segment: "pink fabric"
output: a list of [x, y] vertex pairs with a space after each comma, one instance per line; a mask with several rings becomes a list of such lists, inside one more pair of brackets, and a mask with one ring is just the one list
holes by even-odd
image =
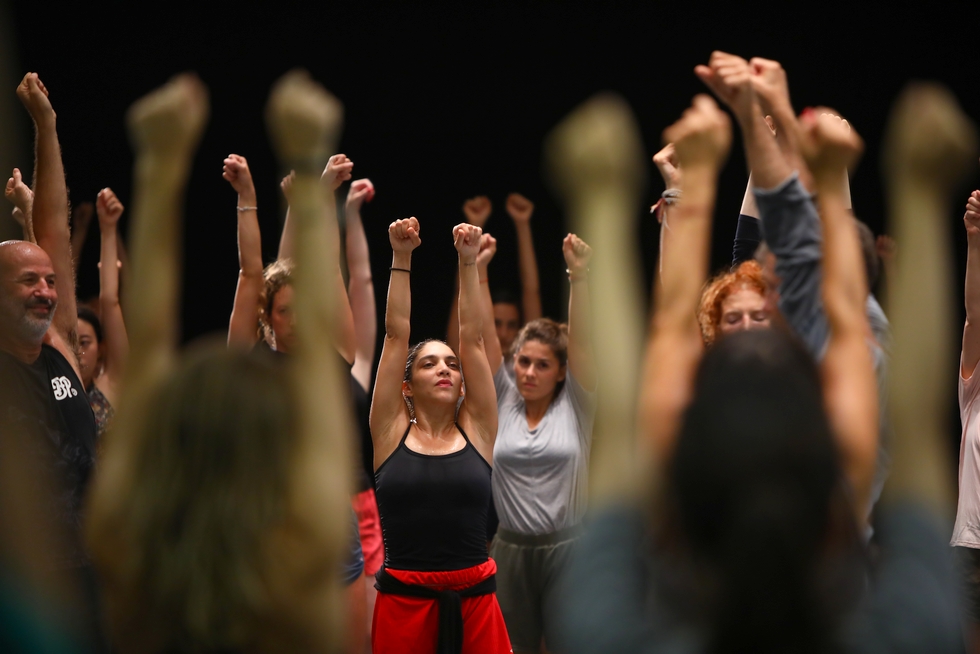
[[959, 498], [951, 545], [980, 549], [980, 376], [976, 368], [968, 379], [963, 379], [961, 362], [958, 385], [958, 393], [962, 430], [959, 463]]

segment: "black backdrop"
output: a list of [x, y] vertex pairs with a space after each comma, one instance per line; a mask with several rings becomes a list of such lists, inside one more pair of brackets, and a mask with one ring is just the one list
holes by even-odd
[[[491, 271], [494, 286], [517, 287], [514, 231], [502, 207], [506, 192], [518, 190], [536, 201], [534, 227], [546, 314], [561, 317], [564, 292], [560, 241], [566, 230], [561, 212], [542, 177], [540, 152], [543, 135], [578, 103], [604, 88], [623, 93], [637, 114], [650, 155], [659, 147], [660, 133], [703, 88], [691, 70], [715, 49], [779, 59], [788, 71], [795, 107], [828, 104], [847, 116], [867, 141], [867, 155], [852, 183], [855, 210], [878, 234], [884, 227], [878, 161], [882, 129], [891, 101], [908, 78], [940, 79], [951, 87], [970, 114], [980, 119], [980, 41], [975, 30], [980, 7], [955, 12], [936, 3], [893, 3], [881, 10], [818, 3], [744, 4], [651, 3], [583, 6], [536, 0], [512, 4], [381, 7], [357, 3], [130, 4], [126, 7], [80, 3], [19, 2], [12, 4], [20, 71], [38, 70], [56, 107], [72, 201], [93, 200], [99, 188], [112, 185], [126, 204], [131, 200], [131, 157], [122, 120], [128, 104], [179, 71], [196, 70], [211, 90], [212, 117], [194, 165], [187, 198], [182, 326], [184, 340], [226, 328], [236, 282], [235, 194], [220, 177], [222, 157], [232, 152], [247, 156], [256, 179], [266, 262], [274, 256], [282, 210], [276, 170], [261, 115], [271, 82], [291, 67], [304, 66], [346, 104], [346, 121], [341, 149], [355, 161], [355, 177], [371, 177], [378, 196], [364, 211], [382, 317], [389, 259], [386, 226], [394, 218], [415, 215], [421, 220], [423, 244], [414, 257], [413, 339], [443, 335], [455, 269], [450, 227], [461, 219], [460, 205], [469, 195], [488, 194], [495, 204], [488, 228], [502, 243]], [[712, 262], [717, 269], [727, 263], [747, 171], [738, 144], [721, 179]], [[94, 225], [79, 271], [79, 296], [97, 294], [97, 229]], [[637, 234], [649, 280], [656, 248], [656, 231], [640, 206]], [[663, 187], [651, 163], [649, 193], [652, 200]], [[958, 228], [959, 272], [965, 242]], [[956, 222], [966, 194], [949, 215]]]

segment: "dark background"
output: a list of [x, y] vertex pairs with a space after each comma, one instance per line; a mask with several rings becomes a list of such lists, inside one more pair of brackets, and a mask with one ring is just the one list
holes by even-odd
[[[221, 178], [222, 159], [231, 152], [247, 156], [256, 181], [266, 263], [274, 258], [283, 208], [277, 185], [280, 178], [265, 133], [262, 109], [272, 82], [291, 67], [304, 66], [346, 104], [346, 121], [341, 149], [355, 161], [354, 178], [371, 177], [378, 197], [363, 210], [371, 251], [381, 319], [390, 257], [385, 228], [392, 219], [414, 215], [421, 221], [423, 244], [413, 259], [413, 339], [443, 335], [452, 288], [455, 256], [450, 233], [466, 197], [489, 194], [495, 210], [486, 228], [500, 240], [500, 253], [491, 268], [492, 286], [518, 289], [514, 230], [502, 206], [507, 192], [521, 191], [538, 205], [533, 222], [546, 314], [563, 317], [564, 267], [559, 244], [566, 231], [562, 215], [542, 176], [541, 144], [546, 132], [579, 103], [601, 89], [623, 93], [637, 114], [649, 155], [659, 148], [660, 134], [703, 88], [691, 71], [715, 49], [780, 60], [788, 71], [795, 108], [825, 104], [840, 110], [864, 137], [868, 150], [852, 185], [855, 212], [879, 234], [886, 226], [878, 171], [881, 134], [892, 99], [908, 79], [938, 79], [951, 87], [968, 113], [980, 119], [978, 2], [966, 14], [935, 3], [893, 3], [879, 10], [821, 3], [697, 4], [572, 5], [548, 0], [515, 4], [495, 3], [492, 9], [464, 6], [387, 7], [357, 3], [128, 4], [127, 8], [81, 3], [16, 2], [10, 6], [16, 40], [16, 71], [39, 71], [56, 110], [72, 202], [94, 199], [99, 188], [110, 186], [130, 205], [132, 158], [123, 119], [128, 105], [178, 71], [196, 70], [211, 91], [211, 120], [197, 156], [186, 203], [183, 339], [226, 329], [237, 277], [235, 192]], [[719, 269], [729, 261], [736, 219], [747, 175], [738, 138], [720, 184], [712, 266]], [[97, 294], [98, 224], [94, 224], [78, 273], [80, 298]], [[649, 281], [656, 250], [656, 230], [643, 207], [637, 207], [638, 239]], [[664, 186], [651, 163], [648, 207]], [[959, 221], [966, 188], [950, 211], [950, 221]], [[965, 252], [962, 229], [957, 229], [957, 253]], [[29, 140], [30, 123], [23, 113], [20, 125]], [[30, 170], [29, 152], [19, 166]]]

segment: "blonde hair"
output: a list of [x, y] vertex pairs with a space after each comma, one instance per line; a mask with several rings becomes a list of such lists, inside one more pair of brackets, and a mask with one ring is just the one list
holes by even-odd
[[711, 346], [718, 337], [722, 314], [722, 305], [725, 299], [735, 292], [743, 288], [753, 289], [765, 298], [767, 287], [759, 263], [753, 260], [747, 260], [731, 271], [719, 274], [707, 282], [703, 289], [697, 313], [697, 317], [705, 346]]
[[197, 349], [156, 390], [150, 402], [135, 460], [134, 485], [125, 500], [122, 522], [126, 552], [124, 584], [131, 600], [129, 609], [147, 619], [164, 640], [163, 651], [233, 650], [254, 642], [259, 627], [276, 610], [266, 580], [266, 537], [283, 516], [291, 457], [296, 440], [295, 410], [285, 369], [268, 357], [245, 354], [217, 344]]

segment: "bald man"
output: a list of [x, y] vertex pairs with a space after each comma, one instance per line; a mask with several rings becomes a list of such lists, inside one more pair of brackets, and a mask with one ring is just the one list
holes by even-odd
[[0, 436], [14, 434], [23, 437], [50, 470], [55, 487], [49, 501], [40, 506], [44, 515], [38, 517], [62, 533], [65, 546], [51, 553], [55, 567], [63, 569], [83, 567], [87, 564], [80, 537], [82, 500], [94, 459], [96, 431], [94, 418], [82, 385], [75, 351], [77, 321], [68, 221], [68, 200], [56, 127], [56, 117], [48, 98], [48, 92], [35, 73], [28, 73], [17, 89], [17, 95], [34, 120], [36, 139], [35, 194], [33, 213], [37, 245], [24, 241], [0, 242], [0, 376], [4, 381], [0, 395]]

